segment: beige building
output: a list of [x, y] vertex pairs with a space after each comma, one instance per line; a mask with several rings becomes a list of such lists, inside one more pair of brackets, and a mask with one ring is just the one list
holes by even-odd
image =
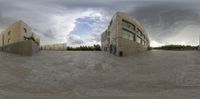
[[67, 50], [67, 44], [66, 43], [62, 43], [60, 44], [55, 44], [43, 45], [39, 48], [42, 50], [50, 50], [59, 51], [63, 51]]
[[[38, 36], [37, 36], [32, 32], [31, 27], [30, 28], [27, 24], [20, 20], [21, 21], [18, 21], [9, 26], [9, 27], [0, 34], [0, 46], [3, 51], [12, 52], [21, 54], [25, 55], [29, 53], [31, 54], [33, 51], [36, 52], [36, 49], [33, 49], [33, 47], [35, 48], [40, 45], [40, 40]], [[23, 53], [24, 52], [19, 52], [21, 51], [20, 50], [25, 52]]]
[[149, 39], [148, 36], [143, 27], [139, 22], [132, 17], [122, 12], [117, 12], [113, 17], [106, 31], [102, 33], [101, 38], [101, 42], [102, 50], [107, 51], [115, 55], [121, 56], [125, 56], [130, 54], [134, 54], [135, 52], [144, 51], [148, 49], [150, 45]]

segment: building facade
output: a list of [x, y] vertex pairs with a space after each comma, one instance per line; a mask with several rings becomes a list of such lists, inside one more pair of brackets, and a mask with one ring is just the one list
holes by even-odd
[[27, 25], [27, 24], [20, 20], [16, 22], [11, 25], [0, 34], [0, 47], [2, 51], [11, 52], [18, 54], [27, 55], [32, 55], [33, 52], [37, 52], [39, 48], [40, 42], [40, 41], [39, 37], [35, 35], [32, 31], [31, 27]]
[[132, 17], [122, 12], [117, 12], [113, 17], [108, 27], [105, 32], [102, 33], [101, 38], [101, 43], [102, 49], [103, 51], [107, 51], [115, 55], [122, 56], [133, 54], [136, 52], [143, 51], [147, 50], [149, 48], [150, 44], [149, 38], [142, 25], [136, 20]]

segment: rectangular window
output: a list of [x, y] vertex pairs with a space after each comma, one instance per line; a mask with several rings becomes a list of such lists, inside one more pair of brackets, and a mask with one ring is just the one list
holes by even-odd
[[126, 39], [132, 40], [136, 40], [133, 38], [135, 38], [135, 34], [134, 34], [131, 32], [125, 29], [121, 30], [124, 31], [122, 33], [122, 37]]
[[8, 34], [9, 36], [11, 33], [11, 31], [9, 31]]
[[8, 43], [10, 43], [10, 37], [8, 40]]
[[144, 34], [142, 34], [141, 37], [143, 39], [145, 39]]
[[141, 37], [143, 34], [140, 29], [137, 28], [137, 31]]
[[128, 24], [124, 21], [122, 21], [122, 26], [127, 27], [128, 27]]
[[142, 41], [142, 45], [145, 45], [145, 41], [143, 39]]
[[136, 42], [141, 44], [142, 43], [142, 39], [138, 36], [137, 35]]
[[122, 22], [122, 26], [129, 28], [134, 31], [135, 31], [135, 25], [123, 19]]
[[25, 28], [24, 27], [24, 32], [27, 33], [27, 29]]

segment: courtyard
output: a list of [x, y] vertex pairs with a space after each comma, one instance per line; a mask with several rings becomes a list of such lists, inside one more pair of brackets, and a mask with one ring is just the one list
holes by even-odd
[[35, 55], [30, 57], [0, 52], [0, 99], [71, 99], [200, 99], [200, 51], [171, 51], [153, 50], [142, 53], [138, 53], [131, 56], [121, 57], [113, 56], [106, 52], [96, 51], [42, 51]]

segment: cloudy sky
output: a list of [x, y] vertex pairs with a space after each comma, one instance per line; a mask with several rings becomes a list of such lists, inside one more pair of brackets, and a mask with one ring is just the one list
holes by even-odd
[[0, 31], [2, 31], [7, 27], [14, 22], [18, 20], [22, 20], [32, 27], [33, 31], [40, 36], [41, 42], [42, 44], [59, 43], [66, 43], [69, 45], [91, 45], [99, 43], [100, 45], [100, 34], [106, 29], [109, 22], [113, 15], [118, 11], [125, 12], [132, 16], [139, 21], [140, 21], [149, 35], [151, 43], [151, 46], [158, 46], [166, 44], [184, 44], [197, 45], [200, 32], [200, 0], [0, 0]]

